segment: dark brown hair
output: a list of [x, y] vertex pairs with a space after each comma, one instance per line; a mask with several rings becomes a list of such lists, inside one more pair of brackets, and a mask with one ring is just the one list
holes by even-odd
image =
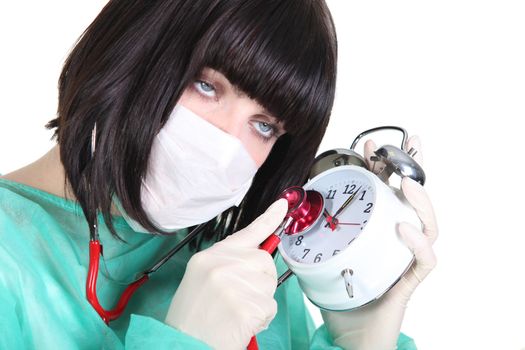
[[[166, 121], [185, 88], [197, 78], [204, 67], [216, 69], [225, 75], [233, 85], [254, 99], [285, 124], [286, 133], [277, 140], [264, 164], [260, 167], [246, 196], [238, 207], [232, 207], [208, 222], [204, 233], [190, 245], [195, 249], [200, 249], [202, 240], [218, 240], [248, 225], [270, 205], [284, 188], [304, 183], [327, 126], [334, 98], [336, 77], [337, 39], [331, 15], [323, 0], [111, 0], [83, 33], [65, 61], [59, 81], [58, 117], [47, 123], [47, 128], [55, 128], [54, 136], [60, 146], [60, 153], [66, 176], [92, 230], [98, 209], [102, 212], [105, 222], [113, 235], [120, 239], [112, 224], [110, 212], [112, 195], [117, 196], [127, 214], [153, 233], [169, 234], [151, 223], [142, 207], [140, 199], [141, 179], [146, 172], [153, 140]], [[97, 125], [96, 152], [92, 158], [90, 152], [90, 137], [95, 121]]]

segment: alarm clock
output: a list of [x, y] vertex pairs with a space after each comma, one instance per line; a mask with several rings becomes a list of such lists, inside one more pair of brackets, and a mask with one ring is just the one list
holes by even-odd
[[[379, 298], [395, 284], [413, 263], [414, 256], [397, 235], [397, 224], [404, 221], [420, 226], [420, 219], [399, 188], [388, 185], [388, 179], [394, 173], [402, 177], [408, 176], [423, 185], [425, 180], [423, 169], [413, 158], [414, 150], [405, 151], [404, 146], [407, 134], [403, 128], [392, 126], [383, 126], [368, 130], [358, 135], [349, 149], [340, 148], [324, 152], [315, 158], [308, 181], [303, 187], [307, 192], [319, 193], [323, 199], [320, 213], [313, 223], [302, 231], [292, 235], [283, 235], [278, 246], [279, 251], [291, 271], [295, 274], [304, 293], [311, 302], [320, 308], [332, 311], [350, 310], [361, 307]], [[384, 129], [400, 130], [403, 134], [401, 148], [388, 145], [379, 148], [371, 159], [376, 169], [368, 169], [366, 160], [354, 150], [359, 140], [365, 135]]]

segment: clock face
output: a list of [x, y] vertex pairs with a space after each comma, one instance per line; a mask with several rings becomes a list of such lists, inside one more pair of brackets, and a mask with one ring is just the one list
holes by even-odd
[[[314, 225], [303, 233], [294, 235], [285, 235], [281, 236], [282, 245], [289, 257], [297, 262], [311, 264], [324, 262], [342, 251], [352, 243], [363, 231], [374, 209], [376, 195], [374, 184], [366, 174], [352, 170], [353, 166], [340, 166], [328, 170], [318, 175], [302, 187], [306, 190], [314, 190], [322, 194], [325, 202], [325, 212]], [[328, 216], [335, 217], [331, 222]]]

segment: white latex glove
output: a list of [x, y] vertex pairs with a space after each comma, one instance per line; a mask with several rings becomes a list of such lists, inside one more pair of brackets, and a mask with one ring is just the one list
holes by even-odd
[[215, 349], [246, 349], [251, 337], [266, 329], [277, 313], [277, 303], [273, 297], [277, 286], [277, 272], [272, 256], [267, 252], [257, 247], [274, 232], [286, 215], [288, 208], [287, 199], [280, 199], [275, 202], [261, 215], [248, 226], [206, 249], [194, 254], [188, 262], [184, 276], [173, 298], [165, 320], [167, 324], [194, 337], [203, 341]]
[[[358, 309], [352, 311], [336, 312], [321, 310], [322, 316], [328, 330], [334, 340], [335, 344], [345, 349], [388, 350], [395, 349], [406, 307], [409, 299], [418, 285], [436, 265], [436, 258], [432, 249], [432, 245], [438, 236], [437, 225], [432, 205], [423, 187], [409, 178], [404, 178], [401, 182], [401, 188], [406, 198], [416, 211], [422, 223], [422, 228], [415, 227], [409, 223], [403, 222], [398, 225], [399, 236], [415, 255], [415, 262], [395, 286], [377, 301]], [[406, 149], [413, 147], [418, 151], [414, 158], [422, 166], [421, 145], [416, 135], [408, 140]], [[365, 143], [365, 158], [369, 160], [377, 146], [370, 140]], [[380, 167], [373, 171], [379, 171]]]

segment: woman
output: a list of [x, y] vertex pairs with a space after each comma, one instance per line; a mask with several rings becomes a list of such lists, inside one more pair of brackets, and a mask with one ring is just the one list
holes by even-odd
[[[37, 161], [0, 178], [0, 258], [1, 348], [63, 348], [110, 349], [155, 347], [159, 349], [237, 349], [245, 347], [255, 333], [261, 349], [350, 348], [415, 348], [411, 339], [399, 333], [403, 308], [379, 302], [356, 313], [323, 313], [326, 324], [315, 331], [294, 276], [276, 290], [276, 277], [286, 269], [281, 258], [258, 249], [258, 245], [278, 226], [286, 212], [285, 200], [273, 201], [285, 187], [304, 183], [329, 119], [335, 91], [337, 43], [331, 16], [323, 0], [173, 1], [111, 0], [81, 37], [64, 64], [59, 83], [58, 117], [46, 125], [54, 130], [58, 145]], [[175, 256], [134, 294], [121, 316], [107, 324], [86, 298], [85, 286], [89, 262], [88, 237], [98, 235], [104, 247], [98, 279], [97, 298], [108, 309], [138, 272], [144, 271], [200, 223], [206, 222], [205, 231]], [[407, 197], [425, 197], [423, 190], [408, 183]], [[414, 271], [423, 264], [428, 274], [431, 259], [419, 260]], [[397, 289], [392, 297], [383, 300], [401, 300]], [[422, 251], [431, 254], [430, 243]]]

